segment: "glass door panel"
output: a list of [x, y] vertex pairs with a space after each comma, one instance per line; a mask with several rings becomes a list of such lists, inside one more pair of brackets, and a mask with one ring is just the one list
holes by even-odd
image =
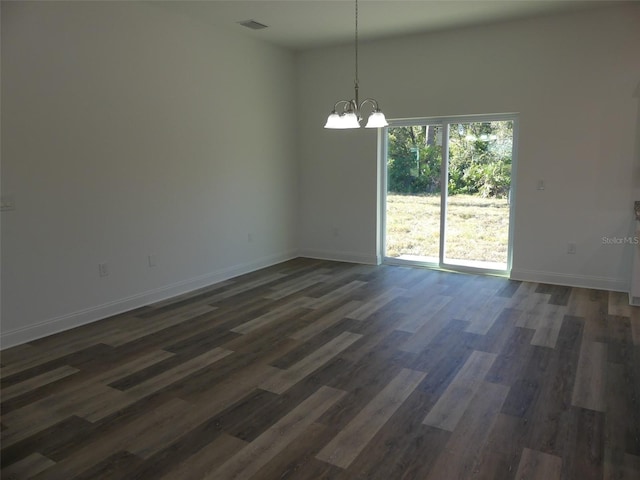
[[448, 131], [448, 149], [446, 211], [443, 260], [444, 264], [495, 270], [506, 270], [508, 263], [510, 212], [509, 197], [511, 186], [511, 175], [514, 121], [500, 121], [449, 123]]
[[439, 264], [442, 181], [442, 127], [439, 123], [435, 125], [426, 124], [420, 125], [389, 127], [387, 137], [387, 171], [385, 256], [389, 258]]

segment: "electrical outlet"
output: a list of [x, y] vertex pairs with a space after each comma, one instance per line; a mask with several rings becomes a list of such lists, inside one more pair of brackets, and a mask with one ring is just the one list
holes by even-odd
[[101, 277], [105, 277], [109, 275], [107, 263], [99, 263], [98, 266], [99, 276]]
[[13, 196], [11, 195], [3, 195], [0, 200], [0, 211], [8, 211], [15, 210], [15, 201]]
[[567, 254], [576, 254], [577, 246], [575, 242], [569, 242], [567, 246]]

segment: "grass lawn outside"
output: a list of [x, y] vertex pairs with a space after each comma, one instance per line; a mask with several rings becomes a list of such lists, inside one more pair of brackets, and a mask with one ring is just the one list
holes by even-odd
[[[509, 223], [509, 205], [506, 199], [483, 198], [479, 195], [455, 195], [448, 198], [445, 255], [445, 259], [454, 260], [507, 263], [507, 254]], [[440, 218], [440, 195], [405, 195], [388, 193], [387, 198], [386, 227], [386, 256], [391, 257], [412, 256], [427, 257], [427, 261], [438, 262]]]

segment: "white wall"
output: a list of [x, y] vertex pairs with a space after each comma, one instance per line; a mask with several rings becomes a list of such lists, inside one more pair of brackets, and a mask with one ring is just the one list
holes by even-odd
[[[617, 7], [367, 43], [360, 47], [360, 93], [378, 99], [389, 118], [518, 112], [520, 116], [513, 278], [622, 290], [627, 290], [631, 267], [631, 246], [602, 245], [602, 237], [627, 236], [633, 232], [632, 191], [638, 185], [635, 144], [638, 135], [637, 100], [634, 96], [640, 77], [640, 5], [631, 2]], [[308, 51], [298, 57], [301, 156], [300, 185], [302, 196], [300, 215], [300, 247], [303, 254], [327, 258], [376, 262], [376, 204], [376, 133], [371, 131], [340, 131], [320, 129], [335, 100], [352, 97], [353, 71], [353, 46]], [[577, 242], [576, 255], [566, 255], [567, 242]], [[545, 180], [546, 190], [538, 192], [535, 187], [539, 179]]]
[[[16, 210], [2, 213], [2, 347], [18, 343], [198, 287], [295, 256], [296, 242], [297, 168], [295, 149], [294, 54], [203, 25], [153, 6], [123, 2], [2, 2], [2, 194], [14, 196]], [[109, 276], [98, 277], [98, 262], [108, 263]], [[147, 255], [156, 255], [157, 267], [148, 267]]]

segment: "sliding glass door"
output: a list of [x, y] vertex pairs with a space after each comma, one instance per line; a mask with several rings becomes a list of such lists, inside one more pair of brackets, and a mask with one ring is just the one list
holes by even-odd
[[436, 266], [464, 270], [476, 270], [505, 273], [510, 269], [513, 185], [515, 143], [517, 130], [517, 118], [512, 115], [392, 121], [384, 131], [382, 158], [384, 163], [383, 212], [383, 245], [385, 261], [389, 263], [401, 263]]
[[387, 159], [386, 224], [387, 247], [386, 256], [394, 258], [427, 262], [439, 262], [442, 179], [442, 141], [443, 129], [441, 124], [420, 124], [392, 127], [387, 128], [388, 155]]

